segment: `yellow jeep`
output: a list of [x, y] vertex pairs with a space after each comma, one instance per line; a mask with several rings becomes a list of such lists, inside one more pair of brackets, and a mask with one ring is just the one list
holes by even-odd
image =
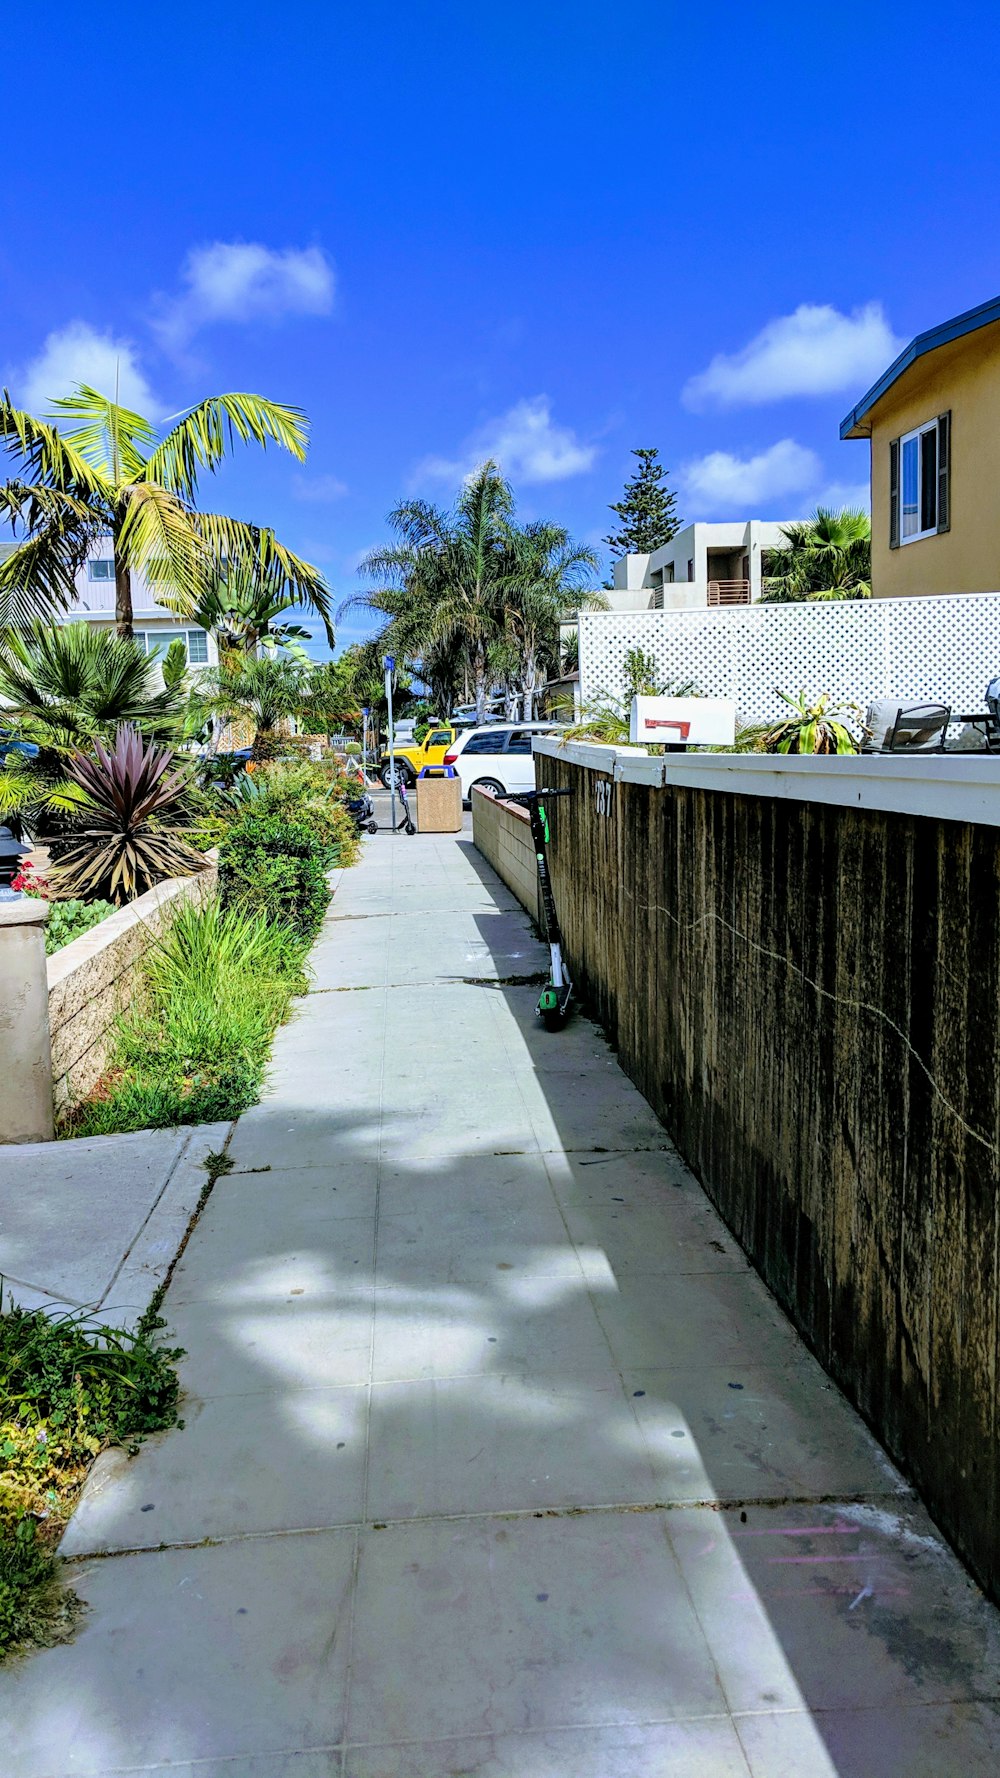
[[[420, 744], [396, 741], [394, 752], [397, 772], [408, 787], [413, 784], [424, 766], [437, 766], [442, 764], [446, 753], [453, 744], [458, 732], [455, 728], [442, 724], [431, 727]], [[379, 775], [384, 786], [390, 788], [390, 766], [387, 748], [380, 758]]]

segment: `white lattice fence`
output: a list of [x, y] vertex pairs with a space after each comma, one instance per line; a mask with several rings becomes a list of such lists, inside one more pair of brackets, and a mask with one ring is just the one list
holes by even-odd
[[757, 605], [736, 609], [580, 614], [581, 695], [585, 704], [605, 694], [620, 695], [624, 688], [625, 654], [638, 646], [655, 658], [657, 677], [676, 685], [692, 681], [701, 694], [734, 698], [742, 721], [772, 721], [787, 711], [776, 691], [823, 695], [865, 707], [874, 696], [897, 696], [904, 702], [938, 701], [964, 713], [984, 709], [984, 686], [1000, 672], [1000, 592], [971, 595], [793, 605]]

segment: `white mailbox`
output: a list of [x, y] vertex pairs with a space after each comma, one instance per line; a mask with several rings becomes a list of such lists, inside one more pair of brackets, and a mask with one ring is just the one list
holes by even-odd
[[699, 746], [731, 746], [735, 739], [736, 706], [732, 700], [694, 697], [669, 697], [637, 696], [632, 699], [630, 722], [630, 742], [639, 745], [659, 744]]

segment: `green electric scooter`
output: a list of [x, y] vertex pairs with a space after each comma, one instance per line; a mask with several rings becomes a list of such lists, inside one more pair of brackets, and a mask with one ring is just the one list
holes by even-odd
[[562, 937], [557, 918], [548, 864], [547, 850], [550, 834], [546, 804], [551, 798], [574, 795], [571, 789], [544, 789], [509, 795], [506, 800], [522, 804], [528, 810], [535, 853], [540, 893], [546, 928], [545, 935], [550, 951], [550, 979], [543, 989], [537, 1004], [537, 1011], [547, 1030], [560, 1030], [568, 1017], [573, 989], [562, 955]]

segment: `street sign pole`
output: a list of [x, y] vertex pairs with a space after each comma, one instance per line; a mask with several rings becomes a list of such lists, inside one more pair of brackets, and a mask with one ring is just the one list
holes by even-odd
[[392, 831], [395, 832], [395, 807], [396, 779], [392, 691], [392, 679], [395, 663], [394, 657], [387, 655], [384, 659], [385, 685], [388, 713], [388, 736], [391, 822]]

